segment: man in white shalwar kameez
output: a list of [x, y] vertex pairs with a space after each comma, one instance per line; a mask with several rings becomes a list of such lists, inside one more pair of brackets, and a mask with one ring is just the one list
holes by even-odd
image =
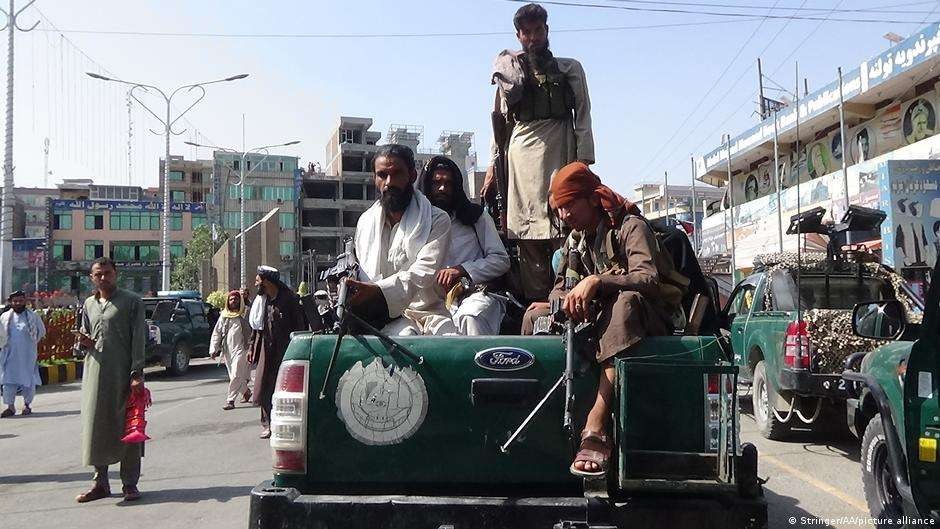
[[37, 363], [38, 343], [46, 335], [46, 330], [40, 317], [33, 311], [27, 308], [25, 293], [18, 291], [11, 294], [8, 299], [11, 309], [0, 315], [0, 324], [6, 337], [6, 344], [0, 347], [0, 386], [6, 408], [0, 413], [0, 417], [6, 418], [15, 414], [15, 400], [17, 393], [21, 394], [24, 402], [23, 415], [32, 414], [31, 406], [35, 393], [35, 387], [41, 384]]
[[424, 195], [415, 191], [414, 186], [417, 176], [413, 152], [408, 146], [393, 144], [379, 147], [374, 160], [374, 180], [380, 197], [359, 219], [354, 239], [356, 252], [360, 265], [360, 279], [347, 281], [349, 297], [347, 304], [354, 313], [383, 327], [382, 332], [391, 335], [430, 335], [455, 334], [456, 330], [443, 301], [444, 292], [436, 283], [436, 274], [442, 266], [450, 240], [451, 223], [448, 214], [431, 205]]
[[[564, 239], [559, 223], [553, 223], [548, 201], [548, 188], [552, 177], [559, 169], [576, 159], [592, 165], [595, 156], [588, 89], [583, 68], [576, 59], [554, 57], [549, 49], [547, 11], [537, 4], [527, 4], [517, 11], [513, 20], [522, 51], [503, 50], [495, 60], [492, 81], [497, 87], [495, 108], [505, 116], [509, 127], [506, 157], [508, 168], [508, 182], [501, 184], [506, 188], [504, 229], [508, 238], [518, 246], [522, 296], [529, 300], [545, 300], [555, 281], [550, 258]], [[493, 171], [497, 148], [494, 142], [491, 146], [491, 159], [481, 193], [489, 201], [493, 200], [497, 191]]]
[[484, 289], [503, 276], [509, 269], [510, 263], [508, 254], [499, 236], [492, 217], [485, 213], [481, 205], [472, 203], [465, 193], [462, 174], [457, 164], [445, 156], [434, 156], [427, 164], [421, 176], [419, 188], [428, 198], [434, 206], [448, 213], [451, 218], [451, 240], [443, 268], [437, 273], [437, 281], [444, 291], [451, 293], [444, 299], [459, 333], [465, 335], [498, 335], [505, 312], [505, 305], [503, 301], [487, 293]]

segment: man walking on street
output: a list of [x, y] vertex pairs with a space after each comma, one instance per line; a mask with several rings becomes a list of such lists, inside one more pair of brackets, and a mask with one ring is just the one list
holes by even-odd
[[36, 386], [41, 384], [37, 365], [38, 343], [45, 335], [46, 331], [43, 323], [37, 314], [26, 307], [25, 292], [17, 291], [9, 295], [8, 300], [11, 309], [0, 315], [0, 324], [6, 337], [6, 346], [0, 345], [0, 385], [3, 395], [3, 401], [6, 407], [0, 415], [0, 419], [15, 415], [15, 399], [17, 392], [22, 394], [24, 405], [22, 415], [30, 415], [32, 411], [30, 406], [34, 397]]
[[234, 290], [228, 293], [226, 305], [214, 327], [210, 345], [210, 353], [213, 358], [221, 356], [227, 367], [230, 381], [226, 403], [222, 409], [230, 410], [235, 408], [235, 400], [239, 395], [243, 396], [242, 402], [250, 402], [251, 392], [249, 385], [250, 368], [247, 357], [251, 338], [251, 329], [246, 318], [243, 298], [241, 292]]
[[496, 137], [508, 137], [506, 146], [493, 144], [491, 159], [481, 193], [490, 202], [498, 192], [493, 169], [499, 152], [505, 153], [507, 181], [497, 183], [507, 193], [502, 226], [508, 238], [517, 244], [519, 260], [520, 294], [528, 300], [545, 299], [552, 286], [554, 277], [550, 263], [552, 252], [560, 246], [562, 235], [558, 225], [554, 225], [548, 202], [549, 181], [556, 172], [571, 161], [579, 160], [591, 165], [594, 160], [594, 145], [590, 113], [590, 102], [583, 68], [576, 59], [554, 57], [549, 47], [547, 12], [538, 4], [527, 4], [517, 11], [513, 20], [517, 37], [523, 49], [517, 53], [505, 49], [495, 60], [492, 82], [497, 85], [495, 112], [504, 116], [506, 131], [493, 132]]
[[280, 280], [278, 270], [269, 266], [260, 266], [257, 270], [256, 283], [258, 294], [250, 310], [250, 325], [255, 330], [249, 360], [250, 365], [257, 362], [253, 402], [261, 406], [262, 439], [271, 438], [270, 423], [273, 393], [280, 365], [290, 341], [291, 332], [307, 330], [307, 323], [297, 295]]
[[140, 474], [143, 443], [123, 443], [121, 439], [125, 432], [126, 406], [130, 392], [143, 389], [144, 352], [147, 336], [144, 305], [137, 295], [117, 287], [118, 272], [112, 259], [103, 257], [93, 261], [90, 276], [97, 292], [85, 300], [78, 338], [85, 355], [82, 385], [82, 431], [83, 464], [93, 466], [95, 470], [93, 487], [75, 498], [80, 504], [110, 496], [108, 465], [119, 462], [124, 501], [133, 501], [141, 498], [137, 486]]

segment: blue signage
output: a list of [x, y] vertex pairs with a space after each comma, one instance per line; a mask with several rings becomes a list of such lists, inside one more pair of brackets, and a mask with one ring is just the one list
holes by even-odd
[[511, 347], [498, 347], [481, 351], [476, 354], [474, 358], [475, 363], [480, 367], [488, 370], [497, 371], [512, 371], [524, 369], [534, 363], [535, 359], [534, 355], [530, 352], [523, 349]]

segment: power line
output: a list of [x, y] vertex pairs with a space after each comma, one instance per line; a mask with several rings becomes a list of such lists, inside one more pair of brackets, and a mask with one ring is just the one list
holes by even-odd
[[[754, 13], [745, 13], [710, 11], [701, 11], [673, 8], [653, 8], [587, 3], [581, 3], [552, 0], [541, 0], [542, 4], [576, 7], [621, 10], [635, 12], [647, 12], [681, 14], [691, 14], [711, 16], [738, 17], [753, 17]], [[817, 16], [785, 15], [768, 15], [767, 18], [789, 20], [808, 20], [836, 22], [875, 23], [915, 24], [917, 21], [903, 20], [871, 19], [847, 18], [833, 18]], [[516, 3], [525, 3], [529, 0], [505, 0]]]
[[[248, 39], [252, 38], [271, 39], [349, 39], [372, 38], [427, 38], [505, 36], [509, 32], [505, 30], [481, 32], [414, 33], [356, 33], [320, 34], [304, 33], [300, 34], [290, 33], [209, 33], [163, 32], [72, 29], [53, 29], [37, 28], [36, 31], [54, 31], [58, 33], [122, 36], [151, 37], [231, 38]], [[551, 29], [552, 33], [568, 33], [657, 29], [675, 27], [704, 26], [736, 22], [744, 22], [762, 19], [757, 15], [746, 15], [747, 18], [736, 20], [721, 20], [625, 26], [606, 26], [598, 27]]]
[[[723, 8], [744, 9], [765, 10], [768, 6], [754, 5], [689, 2], [676, 2], [660, 0], [606, 0], [611, 2], [652, 5], [673, 6], [712, 7]], [[916, 2], [911, 2], [866, 8], [846, 9], [837, 9], [836, 13], [881, 13], [904, 14], [923, 14], [929, 12], [921, 10], [891, 10], [890, 8], [916, 5], [933, 4], [932, 0], [925, 0]], [[829, 12], [828, 8], [791, 7], [782, 6], [775, 9], [779, 11], [814, 12]]]
[[[657, 160], [659, 156], [681, 131], [691, 118], [695, 110], [699, 108], [721, 81], [759, 31], [768, 18], [763, 18], [747, 39], [741, 44], [731, 60], [705, 93], [692, 108], [692, 111], [688, 112], [682, 122], [668, 139], [662, 143], [659, 149], [650, 159], [638, 172], [641, 176], [649, 166]], [[774, 4], [767, 12], [768, 15], [775, 9], [780, 0], [775, 0]]]

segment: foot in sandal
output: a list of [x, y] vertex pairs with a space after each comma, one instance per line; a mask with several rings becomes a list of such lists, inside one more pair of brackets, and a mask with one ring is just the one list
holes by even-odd
[[607, 468], [607, 464], [610, 454], [611, 448], [608, 436], [599, 432], [586, 430], [582, 432], [580, 448], [569, 470], [573, 475], [585, 477], [599, 477], [605, 475]]

